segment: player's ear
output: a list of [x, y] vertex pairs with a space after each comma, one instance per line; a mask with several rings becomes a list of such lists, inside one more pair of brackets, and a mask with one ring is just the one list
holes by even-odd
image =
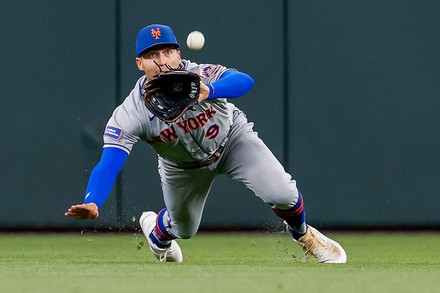
[[142, 59], [138, 57], [136, 57], [136, 65], [137, 65], [139, 70], [144, 71], [144, 65], [143, 67]]

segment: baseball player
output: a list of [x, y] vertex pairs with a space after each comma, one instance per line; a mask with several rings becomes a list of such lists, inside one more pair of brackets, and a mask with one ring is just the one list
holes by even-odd
[[[346, 263], [347, 257], [341, 245], [322, 234], [314, 228], [306, 224], [305, 211], [303, 198], [292, 178], [253, 129], [253, 123], [249, 122], [244, 113], [227, 100], [242, 96], [250, 91], [254, 83], [253, 79], [247, 74], [217, 64], [198, 64], [182, 59], [177, 40], [171, 28], [160, 24], [152, 24], [139, 31], [136, 43], [136, 65], [144, 73], [122, 104], [115, 109], [107, 124], [103, 135], [104, 143], [102, 157], [91, 173], [83, 204], [72, 205], [64, 215], [77, 219], [93, 219], [98, 217], [100, 208], [108, 197], [116, 179], [135, 143], [141, 140], [147, 143], [158, 155], [158, 171], [160, 175], [165, 207], [157, 213], [150, 211], [143, 213], [140, 218], [140, 224], [152, 252], [159, 261], [174, 262], [183, 262], [183, 254], [176, 239], [190, 239], [198, 230], [206, 199], [216, 175], [223, 174], [241, 182], [267, 204], [283, 220], [294, 241], [300, 244], [306, 253], [315, 257], [321, 263]], [[197, 102], [170, 121], [161, 116], [161, 112], [147, 106], [146, 98], [150, 102], [161, 102], [159, 96], [148, 99], [150, 85], [158, 76], [175, 68], [198, 76], [197, 88]]]

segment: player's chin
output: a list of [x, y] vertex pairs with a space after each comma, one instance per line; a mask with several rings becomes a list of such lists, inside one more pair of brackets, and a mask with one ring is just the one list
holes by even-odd
[[151, 74], [147, 75], [147, 79], [150, 81], [156, 79], [158, 76], [160, 72], [158, 70], [157, 74], [156, 72], [153, 74]]

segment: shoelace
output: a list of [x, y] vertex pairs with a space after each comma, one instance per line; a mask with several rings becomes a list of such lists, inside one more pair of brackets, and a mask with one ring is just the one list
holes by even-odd
[[164, 250], [166, 251], [162, 253], [159, 255], [159, 261], [161, 262], [165, 262], [168, 254], [168, 250]]
[[[303, 246], [305, 249], [305, 254], [313, 254], [312, 250], [318, 246], [319, 245], [323, 247], [317, 251], [315, 252], [319, 252], [319, 256], [323, 256], [322, 255], [327, 246], [325, 242], [320, 239], [316, 238], [315, 234], [311, 231], [310, 232], [310, 236], [304, 241]], [[319, 244], [316, 243], [318, 242]]]
[[166, 260], [168, 256], [172, 256], [173, 254], [173, 250], [172, 252], [171, 248], [169, 248], [167, 249], [163, 252], [159, 254], [159, 261], [162, 262], [166, 262]]

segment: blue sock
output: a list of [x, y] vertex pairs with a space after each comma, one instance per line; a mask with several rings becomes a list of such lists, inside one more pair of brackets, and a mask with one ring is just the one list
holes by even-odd
[[286, 210], [282, 210], [274, 208], [272, 209], [278, 217], [284, 219], [288, 226], [288, 229], [294, 239], [297, 240], [303, 236], [307, 231], [307, 226], [305, 220], [305, 212], [303, 200], [302, 196], [300, 192], [298, 192], [298, 201], [293, 207]]
[[170, 246], [172, 240], [176, 238], [168, 231], [167, 227], [169, 227], [169, 225], [165, 226], [167, 225], [163, 224], [169, 221], [164, 221], [164, 216], [166, 215], [168, 219], [167, 212], [166, 208], [165, 208], [160, 211], [159, 211], [156, 222], [156, 225], [152, 232], [149, 236], [153, 243], [160, 248], [166, 248]]
[[[308, 229], [306, 224], [304, 223], [300, 228], [300, 229], [295, 230], [290, 227], [290, 225], [288, 226], [288, 230], [291, 234], [294, 239], [297, 240], [306, 234], [307, 230]], [[300, 231], [302, 232], [298, 232], [298, 230]]]

